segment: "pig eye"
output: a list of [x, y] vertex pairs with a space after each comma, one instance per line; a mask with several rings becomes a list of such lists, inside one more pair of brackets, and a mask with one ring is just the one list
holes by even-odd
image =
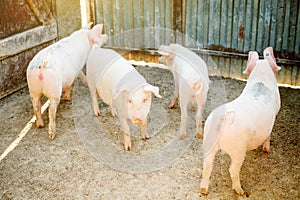
[[145, 97], [142, 102], [145, 103], [148, 101], [147, 97], [146, 99]]
[[134, 103], [133, 102], [132, 99], [129, 99], [128, 102], [130, 104]]

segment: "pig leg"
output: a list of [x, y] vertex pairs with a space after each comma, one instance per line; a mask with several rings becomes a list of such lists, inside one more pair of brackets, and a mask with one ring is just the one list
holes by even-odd
[[60, 99], [50, 99], [49, 114], [49, 137], [50, 139], [54, 139], [55, 138], [56, 124], [56, 115], [57, 107], [59, 103]]
[[82, 70], [80, 72], [79, 70], [78, 76], [84, 85], [87, 85], [87, 80], [85, 75]]
[[180, 132], [179, 139], [184, 139], [186, 135], [187, 124], [188, 114], [188, 107], [189, 103], [192, 99], [192, 95], [193, 95], [191, 90], [189, 90], [188, 86], [185, 81], [184, 81], [180, 83], [179, 94], [180, 101], [181, 117], [180, 128]]
[[100, 112], [98, 102], [98, 94], [95, 87], [93, 87], [89, 85], [91, 97], [92, 99], [94, 114], [97, 116], [100, 116]]
[[265, 141], [263, 144], [263, 151], [267, 153], [271, 152], [270, 151], [270, 135]]
[[182, 97], [180, 100], [180, 101], [181, 114], [180, 131], [179, 139], [184, 139], [186, 136], [187, 120], [188, 116], [187, 107], [188, 103], [184, 97], [184, 101]]
[[207, 91], [206, 91], [202, 89], [200, 94], [196, 95], [196, 100], [198, 108], [197, 109], [195, 117], [196, 123], [196, 130], [197, 136], [200, 140], [202, 137], [202, 116], [204, 108], [204, 106], [206, 102], [207, 95]]
[[44, 127], [44, 123], [42, 119], [41, 112], [41, 98], [40, 96], [38, 97], [33, 97], [31, 98], [34, 110], [34, 111], [36, 118], [36, 126], [39, 128]]
[[168, 107], [170, 109], [175, 108], [178, 101], [179, 90], [177, 78], [175, 77], [176, 75], [174, 74], [174, 80], [175, 88], [174, 97], [172, 101]]
[[200, 189], [200, 193], [205, 195], [208, 194], [209, 181], [213, 168], [213, 164], [215, 156], [219, 149], [217, 145], [215, 145], [215, 146], [207, 156], [205, 156], [203, 163], [202, 180], [201, 179]]
[[[112, 106], [110, 106], [110, 110], [112, 117], [115, 117], [115, 114]], [[98, 104], [97, 103], [97, 105], [98, 105]]]
[[71, 94], [73, 86], [73, 83], [71, 86], [65, 89], [64, 96], [64, 100], [71, 101]]
[[231, 158], [231, 164], [229, 170], [232, 181], [232, 188], [237, 194], [242, 195], [244, 194], [244, 191], [241, 186], [240, 182], [240, 178], [239, 176], [241, 167], [243, 162], [245, 158], [245, 153], [244, 153], [240, 151], [236, 151], [235, 153], [231, 154], [229, 154]]
[[123, 116], [120, 116], [120, 122], [121, 128], [124, 133], [124, 149], [127, 151], [131, 150], [132, 146], [131, 145], [130, 133], [130, 129], [127, 121], [127, 118]]
[[141, 134], [142, 140], [146, 140], [150, 138], [147, 133], [147, 121], [145, 120], [140, 126], [141, 130]]
[[198, 106], [195, 117], [196, 123], [196, 128], [197, 138], [201, 139], [203, 137], [202, 132], [202, 113], [203, 107], [200, 107]]

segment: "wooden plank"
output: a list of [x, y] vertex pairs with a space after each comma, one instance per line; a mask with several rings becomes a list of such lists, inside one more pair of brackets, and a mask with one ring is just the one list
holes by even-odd
[[0, 40], [0, 60], [10, 56], [15, 55], [24, 51], [42, 44], [56, 39], [57, 37], [57, 25], [55, 21], [51, 21], [48, 25], [43, 26], [39, 26], [35, 28], [16, 34], [13, 35]]
[[275, 50], [277, 34], [277, 30], [278, 26], [277, 27], [278, 21], [278, 4], [280, 0], [274, 0], [272, 3], [271, 15], [271, 19], [269, 33], [269, 46], [272, 46], [274, 50]]
[[142, 49], [144, 45], [144, 29], [141, 27], [144, 27], [144, 7], [143, 0], [134, 0], [133, 3], [133, 19], [134, 37], [134, 48]]
[[[101, 0], [95, 0], [95, 23], [104, 23], [104, 19], [103, 15], [104, 17], [103, 8], [103, 1]], [[106, 24], [104, 24], [104, 29], [106, 29]]]
[[209, 18], [209, 6], [210, 8], [209, 0], [205, 0], [201, 1], [198, 1], [198, 16], [197, 35], [197, 40], [201, 48], [206, 48], [208, 45], [209, 26], [208, 22]]
[[197, 1], [191, 0], [187, 0], [185, 6], [186, 4], [185, 20], [186, 18], [185, 33], [185, 38], [184, 45], [187, 47], [196, 47], [197, 31]]
[[166, 27], [165, 36], [165, 40], [164, 44], [167, 45], [175, 42], [175, 38], [173, 32], [173, 14], [172, 10], [174, 9], [173, 7], [172, 0], [166, 0], [164, 12], [165, 14], [165, 29]]
[[251, 35], [251, 39], [250, 50], [256, 50], [256, 48], [258, 29], [257, 30], [258, 24], [259, 8], [259, 0], [254, 0], [250, 3], [252, 3], [252, 9], [253, 7], [252, 16], [252, 21], [251, 25], [252, 23], [251, 29], [252, 27]]
[[271, 16], [271, 11], [272, 3], [271, 1], [267, 1], [265, 2], [264, 17], [264, 23], [263, 36], [262, 47], [262, 51], [267, 47], [269, 46], [269, 36], [270, 32]]
[[247, 52], [251, 50], [251, 42], [254, 41], [251, 39], [255, 39], [256, 38], [252, 38], [253, 27], [252, 26], [253, 15], [255, 15], [255, 13], [253, 13], [253, 2], [251, 1], [247, 1], [245, 8], [246, 8], [245, 15], [246, 15], [245, 20], [244, 40], [244, 45], [243, 52]]
[[153, 28], [149, 28], [152, 27], [154, 27], [154, 0], [146, 0], [148, 1], [144, 1], [144, 23], [145, 31], [144, 35], [145, 41], [144, 41], [145, 43], [144, 48], [149, 49], [155, 48], [154, 47], [154, 37]]
[[291, 6], [290, 1], [286, 1], [285, 4], [284, 22], [283, 27], [282, 43], [281, 50], [286, 50], [287, 52], [288, 48], [288, 40], [290, 28], [290, 12]]
[[274, 50], [279, 51], [281, 50], [282, 46], [282, 40], [284, 27], [285, 11], [285, 1], [281, 0], [278, 7], [278, 22], [277, 26], [279, 27], [277, 27], [276, 44]]
[[[185, 9], [185, 1], [183, 0], [173, 0], [172, 3], [173, 3], [172, 6], [173, 10], [172, 11], [172, 20], [173, 18], [172, 24], [174, 25], [172, 25], [174, 33], [174, 35], [173, 36], [175, 40], [174, 43], [182, 43], [183, 39], [181, 34], [185, 32], [185, 27], [184, 25], [186, 20]], [[177, 34], [178, 33], [180, 34]]]
[[126, 47], [134, 47], [134, 40], [135, 40], [133, 27], [134, 22], [133, 13], [133, 0], [126, 0], [126, 4], [125, 1], [121, 1], [119, 6], [123, 6], [119, 10], [121, 11], [120, 14], [122, 16], [123, 22], [122, 20], [123, 26], [123, 33], [124, 33], [122, 38], [123, 44]]
[[[290, 52], [294, 52], [295, 50], [295, 41], [297, 36], [296, 33], [297, 17], [299, 6], [298, 8], [299, 2], [300, 1], [293, 1], [291, 2], [290, 17], [289, 29], [288, 46], [288, 51]], [[298, 37], [300, 37], [299, 35]]]
[[298, 10], [297, 14], [298, 20], [297, 19], [298, 24], [297, 22], [297, 27], [296, 38], [294, 52], [295, 50], [296, 55], [300, 56], [300, 1], [298, 1]]
[[263, 45], [264, 37], [264, 15], [265, 5], [265, 1], [260, 1], [259, 5], [259, 9], [258, 24], [257, 37], [256, 46], [256, 50], [261, 53], [263, 52], [263, 47], [264, 49]]
[[108, 41], [106, 44], [109, 45], [114, 45], [116, 44], [112, 41], [115, 39], [110, 36], [116, 35], [115, 34], [116, 32], [114, 28], [116, 28], [115, 27], [112, 20], [111, 14], [113, 10], [112, 7], [112, 3], [111, 1], [107, 2], [99, 1], [101, 2], [98, 2], [102, 4], [103, 20], [104, 25], [106, 32], [110, 37]]
[[163, 27], [165, 27], [165, 22], [164, 17], [165, 15], [164, 10], [165, 12], [164, 6], [165, 8], [165, 2], [161, 0], [155, 0], [155, 9], [154, 14], [155, 20], [154, 24], [155, 28], [155, 49], [158, 49], [160, 45], [164, 43], [165, 39], [165, 36]]
[[243, 74], [241, 73], [243, 72], [242, 67], [242, 63], [243, 59], [236, 58], [232, 58], [231, 62], [230, 75], [231, 78], [242, 78]]
[[212, 0], [210, 1], [209, 18], [209, 30], [208, 45], [219, 45], [220, 41], [220, 21], [221, 5], [221, 1], [216, 1]]
[[227, 39], [226, 44], [227, 48], [232, 48], [232, 39], [233, 27], [233, 23], [234, 7], [234, 0], [230, 0], [226, 1], [228, 2], [228, 7], [227, 18], [224, 18], [228, 20], [226, 35]]
[[220, 57], [219, 58], [219, 76], [228, 77], [229, 77], [230, 65], [230, 60], [231, 60], [230, 58]]
[[297, 73], [295, 73], [297, 78], [296, 77], [296, 81], [294, 85], [300, 86], [300, 70], [299, 66], [295, 66], [297, 67]]
[[228, 2], [226, 1], [221, 1], [221, 9], [220, 18], [221, 16], [220, 23], [220, 42], [219, 44], [224, 47], [227, 48], [228, 48], [226, 44], [227, 38], [227, 27], [226, 29], [228, 22], [229, 24], [228, 20], [226, 20], [228, 13], [227, 15], [228, 9]]
[[238, 32], [239, 26], [238, 22], [239, 6], [239, 0], [235, 1], [234, 0], [233, 9], [233, 16], [232, 31], [232, 35], [231, 42], [232, 40], [231, 48], [237, 50], [238, 46]]
[[238, 34], [238, 38], [237, 43], [238, 41], [237, 48], [236, 50], [240, 51], [238, 52], [243, 52], [244, 48], [245, 32], [245, 24], [246, 20], [245, 18], [246, 4], [246, 0], [240, 0], [238, 4], [239, 4], [238, 20], [238, 30], [237, 28]]

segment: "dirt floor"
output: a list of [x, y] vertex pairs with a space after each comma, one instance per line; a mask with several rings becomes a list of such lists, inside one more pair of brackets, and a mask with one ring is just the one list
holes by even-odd
[[[17, 147], [0, 162], [0, 199], [300, 199], [299, 189], [300, 164], [300, 90], [280, 87], [282, 105], [274, 126], [271, 139], [271, 152], [267, 154], [262, 152], [261, 148], [248, 153], [241, 170], [241, 183], [248, 195], [242, 197], [235, 194], [231, 188], [231, 182], [228, 170], [230, 161], [229, 156], [219, 151], [215, 160], [215, 167], [212, 174], [209, 194], [205, 196], [199, 194], [203, 156], [201, 150], [202, 140], [195, 138], [193, 111], [190, 112], [190, 123], [185, 140], [178, 140], [177, 137], [180, 120], [180, 109], [166, 109], [173, 96], [173, 80], [172, 75], [168, 70], [156, 68], [136, 67], [152, 85], [159, 86], [162, 99], [154, 98], [149, 118], [149, 125], [148, 130], [151, 137], [148, 141], [142, 141], [139, 136], [139, 131], [137, 127], [132, 127], [132, 139], [133, 149], [130, 153], [123, 151], [122, 136], [117, 119], [112, 118], [107, 107], [100, 101], [102, 117], [98, 118], [93, 116], [88, 88], [77, 79], [74, 89], [72, 102], [61, 101], [57, 115], [57, 136], [52, 142], [48, 138], [48, 127], [37, 129], [34, 125]], [[8, 97], [0, 100], [0, 153], [2, 153], [16, 137], [33, 115], [28, 89], [24, 88]], [[245, 82], [217, 77], [211, 77], [212, 82], [203, 119], [217, 106], [236, 98], [245, 86]], [[48, 126], [48, 111], [43, 114], [44, 123]]]

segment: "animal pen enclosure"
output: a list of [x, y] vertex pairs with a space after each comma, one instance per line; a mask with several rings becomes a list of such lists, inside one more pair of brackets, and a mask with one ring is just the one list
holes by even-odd
[[284, 66], [277, 76], [278, 82], [295, 86], [300, 84], [299, 76], [300, 40], [300, 23], [299, 0], [287, 1], [283, 0], [267, 1], [258, 0], [250, 1], [241, 0], [237, 1], [229, 0], [223, 1], [205, 0], [201, 1], [175, 0], [151, 0], [147, 1], [137, 0], [118, 0], [106, 1], [96, 0], [66, 1], [54, 0], [36, 1], [32, 0], [16, 1], [5, 0], [0, 2], [0, 6], [2, 11], [0, 23], [1, 30], [0, 34], [0, 75], [1, 79], [0, 98], [26, 85], [25, 70], [30, 60], [37, 51], [58, 39], [66, 36], [81, 26], [81, 15], [85, 14], [84, 19], [98, 23], [104, 23], [105, 31], [112, 37], [106, 46], [129, 52], [131, 57], [139, 60], [141, 55], [143, 60], [157, 62], [157, 54], [152, 52], [161, 45], [175, 42], [183, 44], [204, 57], [207, 62], [213, 61], [216, 65], [216, 71], [211, 71], [210, 74], [236, 78], [245, 78], [242, 73], [248, 51], [255, 50], [260, 53], [268, 46], [272, 46], [279, 65]]
[[[263, 50], [269, 46], [273, 46], [278, 65], [283, 69], [276, 74], [278, 82], [292, 86], [300, 86], [300, 46], [300, 0], [274, 0], [270, 1], [256, 0], [105, 0], [20, 0], [16, 1], [2, 0], [0, 4], [0, 94], [0, 153], [5, 150], [31, 118], [33, 113], [26, 81], [26, 69], [30, 60], [40, 50], [75, 31], [88, 22], [104, 23], [104, 30], [110, 37], [105, 47], [115, 49], [127, 59], [157, 63], [158, 55], [157, 50], [160, 45], [172, 43], [180, 43], [194, 51], [204, 59], [208, 65], [212, 81], [206, 108], [203, 119], [218, 105], [235, 99], [245, 86], [245, 82], [233, 78], [248, 79], [242, 72], [246, 66], [248, 50], [257, 50], [261, 56]], [[231, 190], [231, 183], [228, 168], [230, 160], [223, 153], [215, 159], [216, 166], [212, 174], [210, 195], [206, 196], [199, 196], [202, 162], [202, 140], [195, 139], [193, 134], [195, 130], [191, 119], [186, 140], [177, 141], [176, 136], [180, 120], [180, 109], [166, 110], [173, 94], [173, 77], [169, 70], [158, 68], [136, 66], [137, 70], [152, 84], [160, 87], [160, 92], [164, 98], [160, 99], [154, 98], [149, 123], [149, 129], [154, 132], [150, 140], [143, 142], [135, 132], [131, 133], [134, 147], [131, 152], [123, 151], [118, 121], [110, 116], [109, 107], [100, 102], [102, 118], [93, 118], [88, 88], [78, 80], [75, 83], [72, 103], [61, 101], [57, 114], [57, 139], [49, 141], [47, 135], [48, 128], [38, 129], [31, 123], [32, 127], [16, 148], [0, 162], [0, 199], [233, 199], [246, 197], [237, 197]], [[299, 109], [300, 95], [299, 90], [286, 87], [279, 87], [283, 106], [276, 119], [271, 138], [271, 153], [265, 154], [259, 149], [249, 152], [241, 170], [241, 183], [251, 199], [297, 199], [299, 195], [299, 141], [300, 120]], [[45, 123], [49, 121], [46, 110], [43, 116]]]

